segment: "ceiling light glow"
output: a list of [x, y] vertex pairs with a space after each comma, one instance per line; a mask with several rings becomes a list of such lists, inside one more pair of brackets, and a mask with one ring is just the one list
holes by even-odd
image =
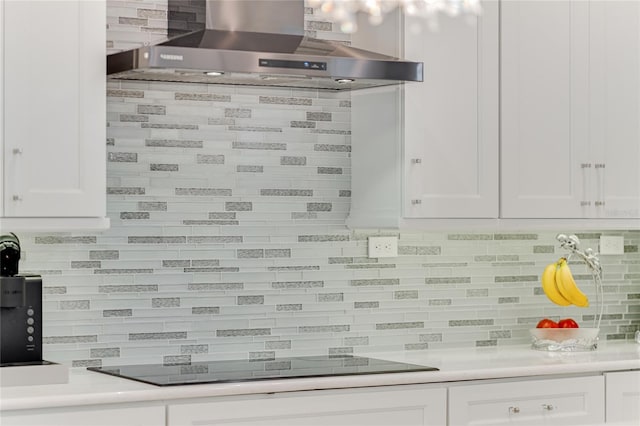
[[357, 31], [357, 14], [361, 12], [369, 15], [370, 24], [377, 25], [381, 23], [383, 15], [398, 8], [402, 10], [406, 15], [424, 18], [431, 30], [437, 30], [437, 17], [439, 13], [444, 13], [450, 16], [469, 15], [480, 15], [481, 11], [480, 0], [307, 0], [310, 6], [318, 9], [319, 13], [325, 17], [331, 19], [338, 24], [342, 32], [351, 33]]

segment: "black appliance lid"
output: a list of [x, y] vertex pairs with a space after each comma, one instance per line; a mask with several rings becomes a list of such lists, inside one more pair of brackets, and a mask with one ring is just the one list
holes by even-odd
[[285, 358], [270, 360], [223, 360], [203, 362], [196, 362], [189, 364], [163, 364], [129, 365], [110, 367], [88, 367], [89, 370], [160, 386], [195, 384], [227, 383], [276, 379], [338, 376], [430, 371], [437, 371], [437, 368], [371, 358], [347, 355], [343, 356], [326, 356], [322, 355]]

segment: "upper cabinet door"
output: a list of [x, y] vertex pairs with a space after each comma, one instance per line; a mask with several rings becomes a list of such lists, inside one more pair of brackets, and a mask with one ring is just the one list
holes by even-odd
[[347, 224], [352, 227], [414, 227], [419, 228], [496, 226], [518, 229], [545, 226], [569, 225], [589, 228], [636, 229], [640, 213], [640, 2], [619, 0], [542, 0], [494, 1], [482, 1], [483, 14], [470, 26], [465, 18], [439, 15], [439, 31], [412, 31], [420, 25], [411, 18], [387, 20], [374, 31], [363, 25], [354, 35], [354, 45], [424, 63], [424, 82], [370, 91], [355, 91], [352, 95], [352, 207]]
[[589, 98], [588, 93], [589, 3], [582, 1], [506, 1], [501, 3], [501, 218], [580, 218], [589, 216], [589, 205], [593, 203], [590, 192], [590, 178], [594, 167], [589, 161]]
[[5, 0], [0, 6], [4, 6], [4, 73], [2, 77], [4, 89], [4, 128], [3, 132], [4, 182], [4, 217], [104, 217], [106, 213], [105, 108], [106, 9], [104, 1], [23, 1]]
[[589, 123], [591, 150], [594, 176], [593, 195], [594, 205], [593, 216], [600, 218], [640, 218], [640, 1], [593, 1], [590, 5], [590, 118]]
[[[422, 18], [406, 17], [405, 29], [404, 57], [425, 63], [424, 82], [405, 85], [404, 96], [404, 203], [404, 216], [408, 218], [492, 218], [498, 217], [498, 148], [499, 144], [498, 123], [499, 48], [498, 1], [482, 2], [483, 11], [480, 17], [450, 17], [445, 14], [438, 15], [438, 31], [430, 31]], [[414, 33], [413, 28], [423, 28], [421, 33]]]
[[574, 1], [502, 1], [501, 29], [501, 172], [501, 218], [640, 218], [640, 1]]
[[355, 46], [424, 63], [424, 82], [352, 92], [352, 203], [347, 225], [354, 227], [406, 227], [405, 219], [478, 218], [494, 218], [498, 217], [499, 127], [498, 89], [499, 81], [499, 3], [495, 1], [482, 2], [483, 12], [480, 17], [451, 18], [445, 14], [438, 14], [438, 31], [432, 31], [424, 20], [398, 14], [389, 14], [378, 28], [363, 23], [352, 37]]

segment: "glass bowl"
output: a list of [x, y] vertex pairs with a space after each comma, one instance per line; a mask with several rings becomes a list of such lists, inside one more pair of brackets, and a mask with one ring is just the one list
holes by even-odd
[[532, 349], [544, 351], [561, 351], [566, 352], [591, 351], [596, 349], [598, 340], [599, 328], [535, 328], [529, 330], [532, 338]]

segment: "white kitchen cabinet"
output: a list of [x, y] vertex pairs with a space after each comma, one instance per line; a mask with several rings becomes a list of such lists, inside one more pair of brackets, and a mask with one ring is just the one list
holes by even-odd
[[[381, 226], [398, 227], [402, 218], [496, 218], [498, 210], [498, 2], [484, 2], [482, 16], [471, 20], [439, 16], [439, 31], [430, 31], [421, 19], [399, 16], [385, 18], [384, 28], [362, 26], [354, 35], [353, 45], [424, 63], [424, 82], [352, 93], [352, 206], [348, 223], [353, 226]], [[422, 26], [422, 32], [417, 34], [412, 29]]]
[[592, 215], [599, 218], [640, 218], [640, 1], [592, 1], [590, 5], [590, 120], [590, 161], [594, 181], [591, 186]]
[[264, 426], [268, 425], [281, 426], [304, 426], [317, 425], [350, 426], [365, 425], [369, 426], [441, 425], [446, 424], [446, 388], [429, 388], [422, 386], [407, 385], [389, 387], [297, 392], [240, 397], [211, 399], [204, 402], [170, 404], [167, 409], [167, 426], [201, 425], [206, 424], [244, 426]]
[[586, 377], [564, 378], [489, 383], [454, 386], [449, 388], [449, 425], [489, 425], [507, 424], [538, 425], [576, 425], [603, 424], [605, 420], [604, 401], [604, 376]]
[[605, 373], [606, 393], [606, 423], [629, 424], [640, 424], [640, 371], [623, 371], [617, 372]]
[[501, 170], [502, 174], [501, 216], [511, 218], [571, 218], [588, 217], [588, 178], [593, 170], [588, 170], [588, 125], [589, 121], [588, 94], [589, 2], [581, 1], [519, 1], [501, 3]]
[[68, 1], [62, 2], [1, 0], [0, 5], [2, 25], [0, 81], [3, 103], [0, 127], [2, 154], [2, 210], [0, 226], [3, 230], [70, 230], [80, 228], [99, 229], [108, 227], [106, 216], [106, 82], [105, 72], [106, 44], [106, 6], [104, 1]]
[[4, 426], [119, 426], [165, 426], [165, 406], [161, 405], [153, 406], [99, 406], [54, 408], [46, 409], [2, 412], [0, 416], [0, 423]]
[[472, 25], [468, 20], [441, 16], [438, 32], [429, 32], [425, 27], [423, 35], [411, 36], [410, 29], [418, 24], [420, 18], [407, 18], [404, 56], [425, 63], [425, 81], [421, 84], [407, 85], [404, 91], [404, 168], [405, 196], [403, 202], [404, 216], [410, 218], [456, 218], [463, 217], [494, 218], [498, 213], [498, 55], [498, 8], [496, 2], [486, 2], [481, 19], [474, 18]]
[[472, 27], [463, 19], [440, 16], [440, 31], [412, 33], [413, 21], [399, 17], [372, 29], [364, 25], [354, 34], [353, 45], [424, 62], [424, 82], [352, 93], [352, 207], [346, 224], [353, 228], [555, 229], [566, 226], [573, 228], [634, 229], [640, 226], [640, 35], [640, 2], [616, 1], [487, 1], [482, 2], [483, 14]]
[[573, 1], [546, 2], [534, 1], [501, 2], [501, 218], [640, 218], [640, 74], [640, 2], [616, 1]]

